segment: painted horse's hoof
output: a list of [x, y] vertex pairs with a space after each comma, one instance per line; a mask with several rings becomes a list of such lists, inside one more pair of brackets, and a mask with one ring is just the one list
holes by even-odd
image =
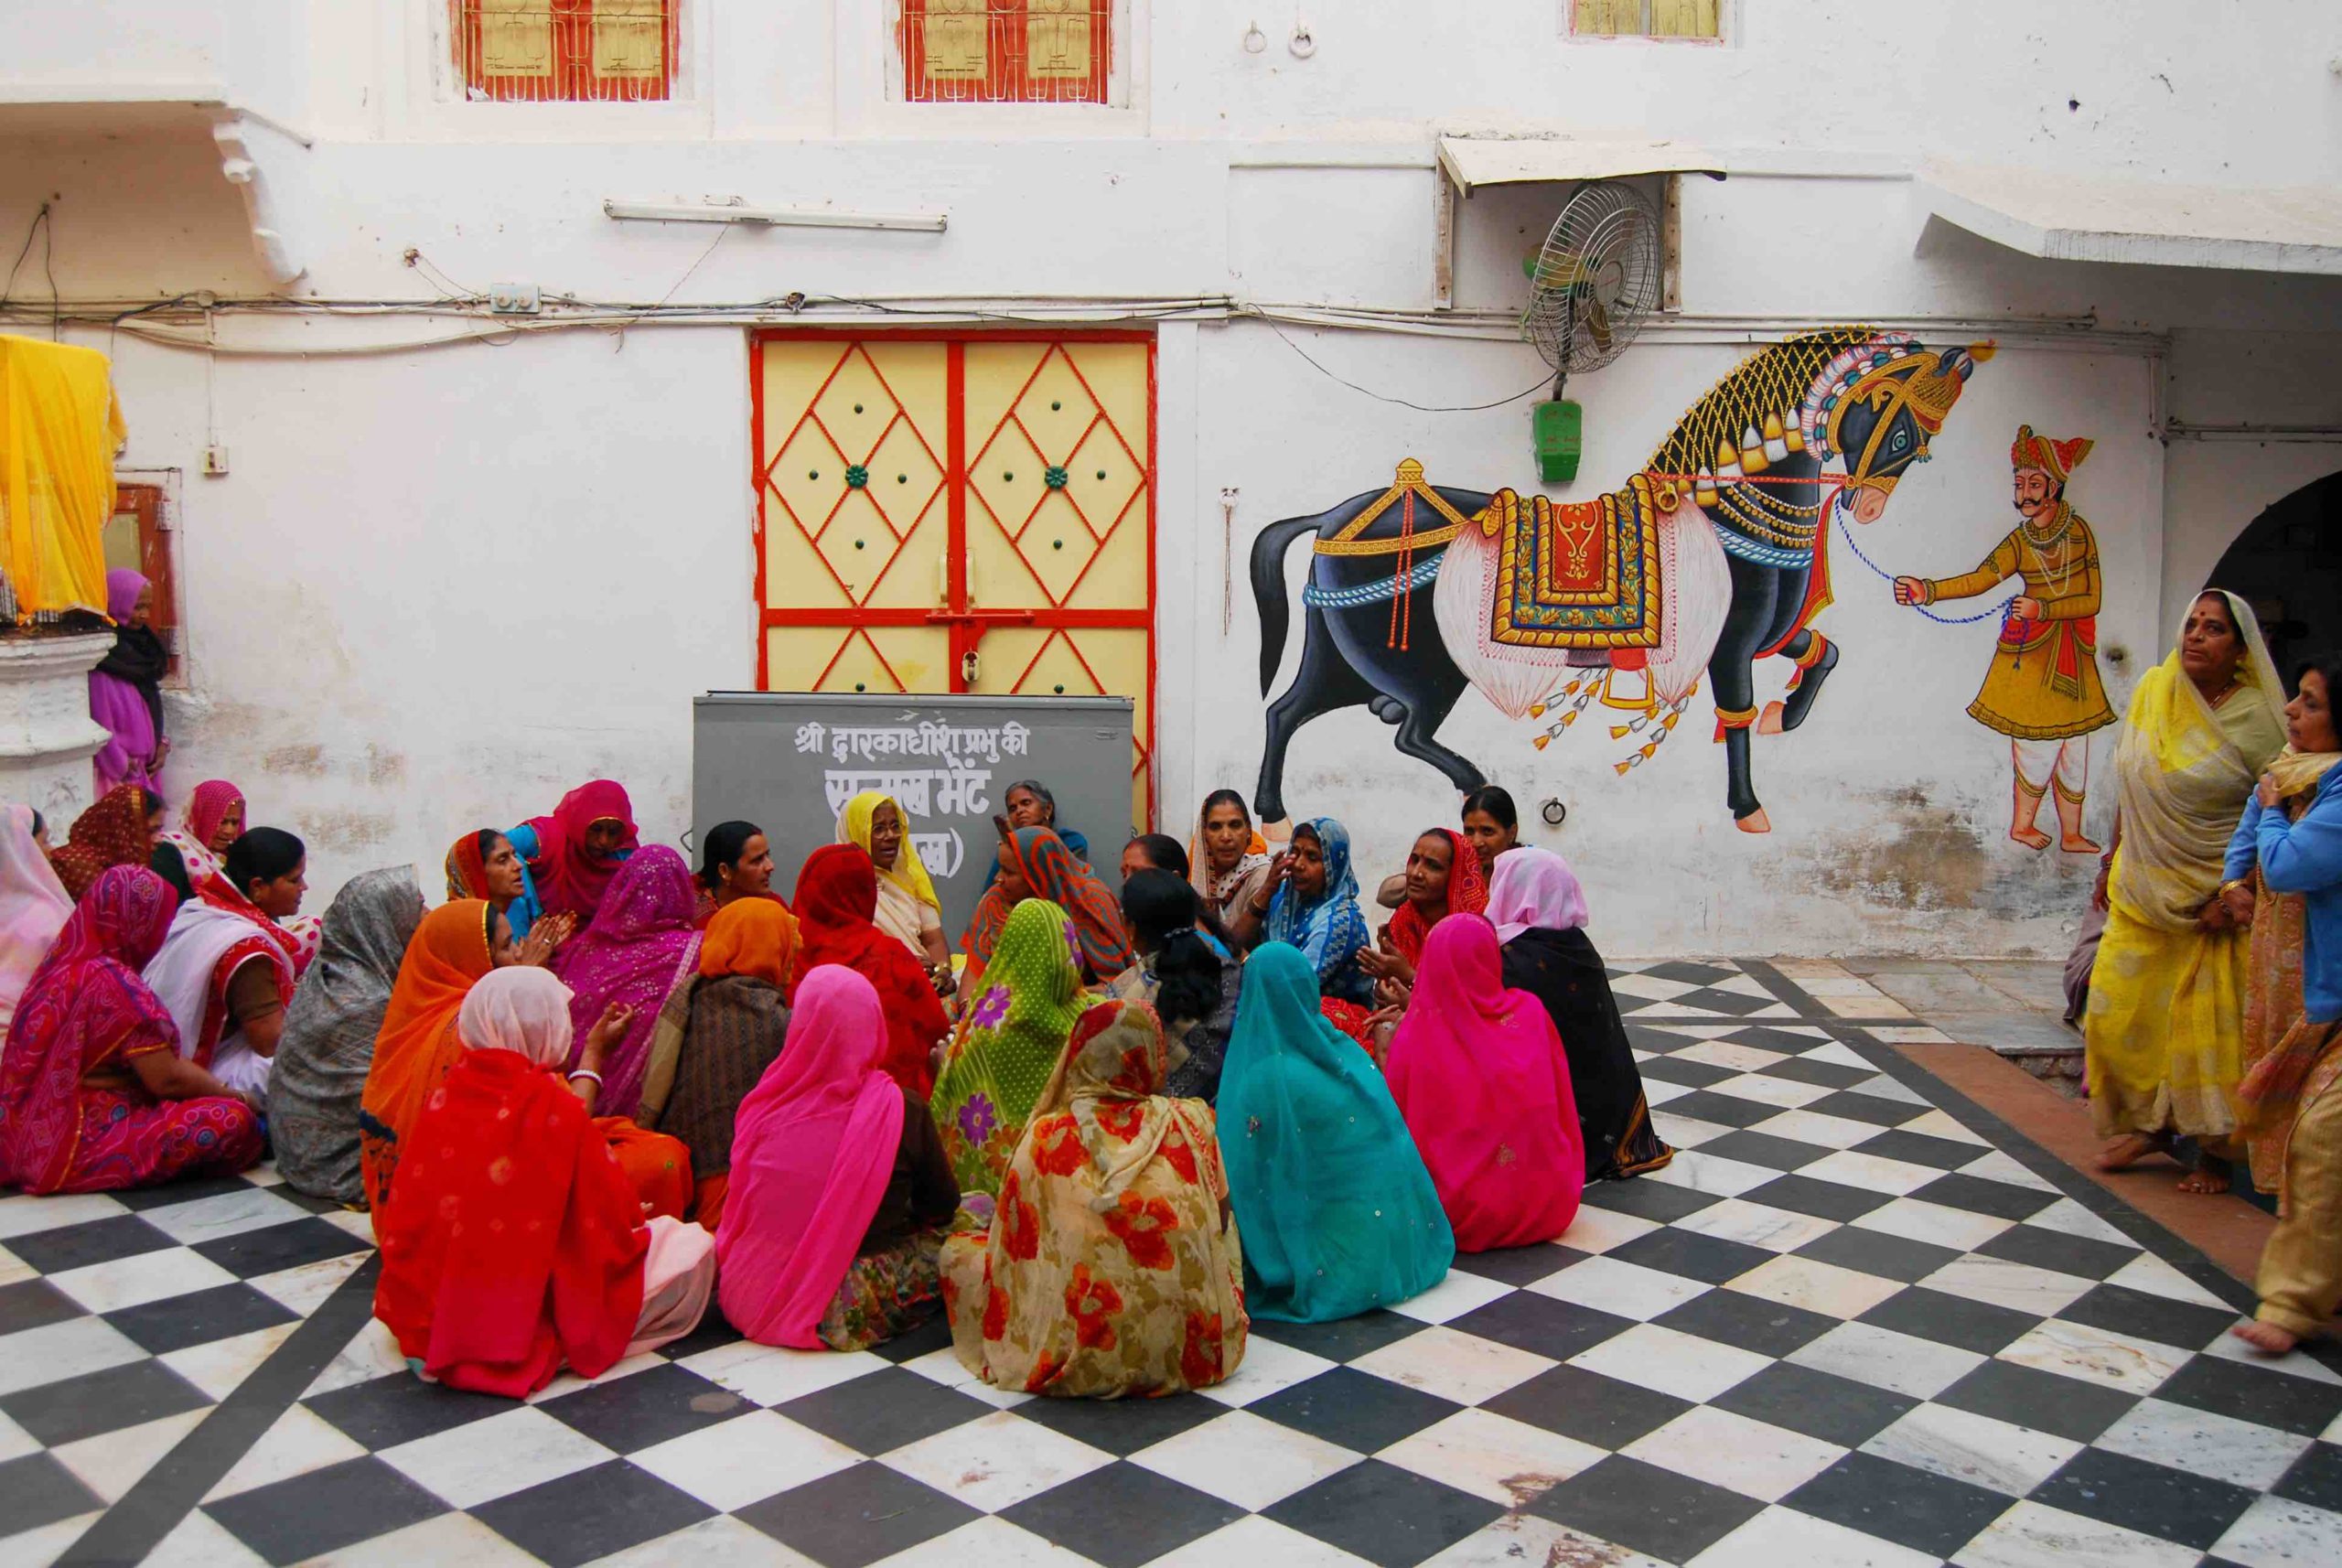
[[1760, 735], [1773, 736], [1784, 733], [1785, 726], [1784, 722], [1785, 707], [1782, 703], [1777, 701], [1766, 703], [1756, 728]]
[[1264, 820], [1258, 824], [1258, 830], [1264, 841], [1273, 845], [1288, 843], [1291, 839], [1293, 822], [1289, 815], [1272, 822]]
[[1770, 832], [1769, 819], [1765, 810], [1761, 808], [1747, 816], [1735, 820], [1735, 826], [1745, 833], [1762, 834]]

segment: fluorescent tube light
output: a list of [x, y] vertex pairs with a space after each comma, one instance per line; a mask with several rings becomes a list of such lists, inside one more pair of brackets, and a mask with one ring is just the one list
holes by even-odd
[[948, 226], [947, 213], [883, 213], [846, 211], [834, 209], [750, 206], [735, 202], [642, 201], [606, 199], [602, 205], [607, 217], [617, 220], [739, 223], [761, 225], [942, 232]]

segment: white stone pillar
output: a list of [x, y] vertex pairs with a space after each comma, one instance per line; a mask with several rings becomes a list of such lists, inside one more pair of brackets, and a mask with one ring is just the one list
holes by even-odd
[[108, 738], [108, 732], [91, 716], [87, 675], [113, 646], [111, 630], [74, 636], [0, 635], [0, 800], [28, 803], [51, 824], [51, 842], [61, 843], [66, 825], [92, 801], [94, 784], [91, 758]]

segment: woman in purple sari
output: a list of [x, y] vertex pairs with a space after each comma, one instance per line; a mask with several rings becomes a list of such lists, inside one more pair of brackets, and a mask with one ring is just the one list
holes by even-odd
[[607, 1047], [597, 1115], [631, 1118], [639, 1103], [649, 1055], [661, 1006], [674, 984], [695, 972], [702, 937], [693, 928], [697, 890], [686, 863], [671, 847], [654, 845], [637, 851], [611, 877], [593, 924], [562, 949], [553, 967], [574, 992], [572, 1009], [579, 1042], [612, 1003], [632, 1009], [633, 1019], [624, 1036]]
[[91, 712], [94, 720], [109, 731], [109, 740], [93, 757], [97, 794], [102, 797], [120, 784], [130, 783], [159, 791], [158, 778], [167, 754], [159, 683], [167, 668], [168, 653], [159, 634], [148, 623], [154, 598], [147, 578], [134, 571], [115, 568], [107, 575], [107, 610], [116, 626], [115, 645], [89, 677]]

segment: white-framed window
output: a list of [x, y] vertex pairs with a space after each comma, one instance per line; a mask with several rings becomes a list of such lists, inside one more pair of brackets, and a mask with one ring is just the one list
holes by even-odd
[[1132, 28], [1130, 0], [888, 0], [890, 66], [886, 97], [895, 102], [915, 103], [1123, 106], [1127, 103]]
[[681, 0], [446, 0], [449, 65], [460, 96], [473, 102], [662, 102], [677, 96], [682, 59]]

